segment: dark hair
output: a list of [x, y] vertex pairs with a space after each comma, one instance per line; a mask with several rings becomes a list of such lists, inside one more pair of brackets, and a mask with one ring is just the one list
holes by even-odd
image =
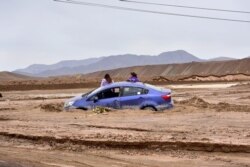
[[137, 74], [135, 72], [131, 72], [131, 74], [133, 77], [137, 77]]
[[104, 78], [105, 78], [108, 83], [112, 83], [112, 79], [109, 74], [105, 74]]

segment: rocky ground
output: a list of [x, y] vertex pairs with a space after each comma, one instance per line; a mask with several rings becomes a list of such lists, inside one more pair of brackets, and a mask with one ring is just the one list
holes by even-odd
[[26, 167], [33, 166], [56, 166], [60, 167], [97, 166], [103, 167], [108, 166], [148, 166], [163, 167], [167, 166], [174, 167], [178, 166], [187, 167], [214, 166], [241, 167], [250, 165], [250, 86], [246, 83], [217, 83], [201, 84], [168, 85], [164, 86], [172, 89], [175, 105], [173, 109], [160, 112], [133, 110], [114, 110], [100, 114], [92, 111], [73, 111], [67, 112], [62, 109], [65, 100], [80, 93], [86, 92], [90, 89], [43, 90], [23, 91], [13, 91], [1, 92], [3, 96], [0, 100], [0, 166]]

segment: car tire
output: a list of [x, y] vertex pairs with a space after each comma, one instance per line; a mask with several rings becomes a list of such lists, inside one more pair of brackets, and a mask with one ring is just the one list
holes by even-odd
[[144, 110], [153, 111], [157, 111], [157, 109], [153, 106], [147, 106], [142, 109]]
[[83, 107], [79, 107], [76, 109], [87, 111], [88, 109]]

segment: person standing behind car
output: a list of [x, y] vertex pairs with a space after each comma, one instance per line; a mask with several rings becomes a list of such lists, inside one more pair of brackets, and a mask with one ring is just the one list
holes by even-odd
[[113, 81], [109, 74], [105, 74], [105, 75], [101, 82], [101, 86], [100, 84], [101, 87], [104, 86], [108, 85], [113, 83]]
[[140, 82], [138, 78], [136, 73], [135, 72], [131, 72], [131, 77], [126, 81], [131, 82]]

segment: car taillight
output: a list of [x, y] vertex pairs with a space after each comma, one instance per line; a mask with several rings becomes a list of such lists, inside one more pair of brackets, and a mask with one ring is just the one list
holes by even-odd
[[171, 95], [169, 94], [167, 95], [162, 95], [161, 97], [166, 101], [171, 100]]

